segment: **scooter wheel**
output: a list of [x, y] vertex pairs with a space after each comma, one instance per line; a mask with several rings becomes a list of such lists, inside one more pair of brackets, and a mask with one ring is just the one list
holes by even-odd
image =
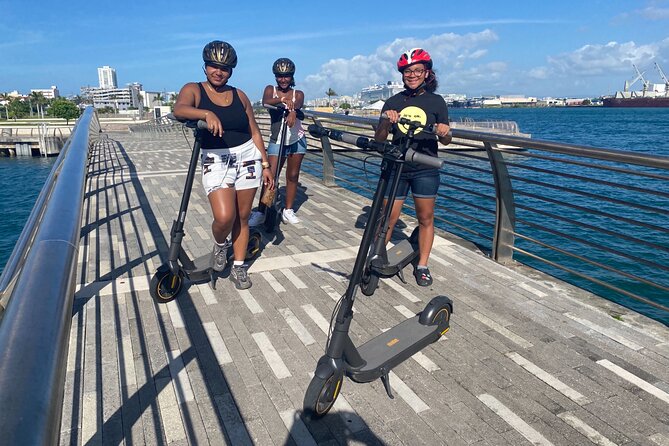
[[417, 244], [418, 243], [419, 233], [419, 228], [417, 225], [412, 232], [409, 238], [409, 242], [413, 245]]
[[245, 260], [248, 261], [252, 260], [256, 257], [260, 250], [262, 237], [260, 233], [256, 231], [251, 231], [248, 242]]
[[279, 211], [272, 206], [272, 207], [266, 210], [266, 216], [264, 224], [264, 228], [267, 233], [273, 233], [277, 227]]
[[365, 296], [372, 296], [378, 287], [379, 280], [379, 276], [368, 271], [363, 273], [360, 284], [360, 288], [362, 292]]
[[183, 277], [179, 274], [175, 275], [168, 269], [163, 269], [161, 266], [151, 279], [150, 288], [150, 294], [156, 302], [160, 304], [169, 302], [176, 298], [182, 288], [183, 282]]
[[303, 407], [306, 416], [313, 418], [319, 418], [325, 415], [333, 406], [340, 392], [343, 381], [343, 374], [334, 373], [324, 379], [315, 375], [312, 379], [308, 387], [304, 399]]

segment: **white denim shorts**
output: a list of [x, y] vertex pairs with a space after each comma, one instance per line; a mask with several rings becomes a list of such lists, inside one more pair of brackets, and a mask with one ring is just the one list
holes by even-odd
[[202, 149], [201, 155], [202, 169], [202, 183], [207, 195], [216, 190], [226, 188], [233, 188], [237, 190], [242, 190], [260, 187], [262, 179], [261, 154], [252, 139], [242, 145], [230, 148], [212, 149]]

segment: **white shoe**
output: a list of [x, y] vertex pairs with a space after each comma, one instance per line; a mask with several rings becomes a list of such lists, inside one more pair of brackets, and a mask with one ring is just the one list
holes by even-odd
[[253, 211], [250, 217], [249, 216], [249, 221], [248, 223], [250, 227], [253, 227], [258, 226], [263, 224], [265, 220], [265, 212]]
[[299, 218], [296, 216], [293, 209], [284, 209], [282, 213], [282, 221], [285, 223], [296, 224], [300, 222]]

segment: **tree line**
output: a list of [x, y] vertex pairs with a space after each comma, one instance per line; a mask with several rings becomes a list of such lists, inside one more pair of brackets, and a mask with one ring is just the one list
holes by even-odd
[[40, 92], [33, 92], [26, 97], [15, 97], [11, 96], [7, 93], [0, 93], [0, 101], [3, 105], [0, 108], [0, 120], [13, 120], [29, 118], [41, 118], [50, 117], [66, 119], [69, 125], [69, 120], [78, 118], [80, 114], [80, 110], [75, 97], [74, 101], [63, 98], [48, 99]]

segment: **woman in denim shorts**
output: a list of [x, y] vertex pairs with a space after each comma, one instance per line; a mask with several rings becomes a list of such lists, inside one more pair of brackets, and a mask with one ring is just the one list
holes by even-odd
[[[276, 85], [266, 85], [263, 95], [263, 104], [274, 105], [283, 104], [289, 112], [287, 116], [286, 136], [281, 134], [283, 114], [283, 110], [270, 110], [271, 126], [271, 134], [267, 150], [273, 174], [282, 169], [284, 163], [287, 159], [285, 204], [281, 219], [285, 223], [295, 224], [300, 222], [294, 211], [294, 201], [296, 196], [301, 164], [307, 149], [305, 133], [300, 121], [297, 117], [297, 111], [304, 105], [304, 95], [302, 91], [293, 89], [295, 85], [294, 79], [295, 65], [289, 58], [278, 58], [273, 65], [273, 71], [276, 81]], [[250, 226], [254, 226], [262, 224], [265, 218], [264, 205], [260, 204], [257, 211], [253, 212], [249, 221]], [[285, 138], [283, 159], [279, 160], [279, 151], [281, 138]]]
[[[397, 64], [397, 68], [402, 74], [405, 90], [390, 98], [385, 102], [375, 136], [376, 141], [385, 141], [392, 132], [392, 144], [402, 145], [406, 137], [407, 129], [397, 123], [402, 116], [414, 121], [419, 121], [425, 126], [434, 125], [436, 135], [416, 130], [411, 148], [418, 152], [437, 157], [438, 142], [450, 144], [448, 110], [443, 97], [434, 93], [437, 87], [437, 81], [432, 68], [432, 59], [424, 49], [415, 48], [402, 54]], [[386, 242], [390, 240], [393, 229], [398, 219], [409, 189], [412, 192], [419, 224], [418, 242], [419, 246], [419, 259], [413, 273], [419, 286], [430, 286], [433, 280], [427, 265], [434, 238], [434, 207], [440, 180], [439, 170], [421, 164], [406, 162], [402, 171], [397, 194], [391, 212]]]

